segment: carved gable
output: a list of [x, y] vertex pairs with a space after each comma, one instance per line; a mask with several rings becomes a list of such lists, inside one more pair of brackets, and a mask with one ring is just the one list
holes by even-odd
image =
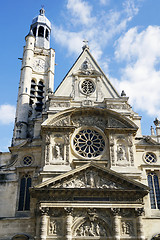
[[120, 174], [106, 168], [101, 167], [93, 162], [90, 163], [82, 166], [71, 171], [54, 178], [42, 183], [34, 187], [39, 189], [43, 188], [50, 189], [59, 189], [57, 188], [63, 189], [61, 188], [67, 189], [71, 188], [75, 189], [79, 188], [84, 189], [94, 189], [127, 190], [148, 190], [148, 187], [142, 184], [136, 182], [125, 177]]
[[88, 48], [85, 48], [74, 64], [69, 71], [61, 83], [58, 87], [55, 92], [55, 96], [58, 96], [73, 97], [71, 98], [77, 101], [81, 101], [85, 100], [89, 95], [89, 97], [92, 102], [95, 101], [103, 101], [105, 97], [106, 98], [120, 98], [119, 94], [117, 92], [112, 85], [99, 66], [91, 54]]

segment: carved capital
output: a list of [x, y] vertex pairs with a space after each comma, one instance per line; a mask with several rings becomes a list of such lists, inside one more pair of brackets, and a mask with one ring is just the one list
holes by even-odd
[[111, 213], [112, 211], [113, 216], [119, 216], [120, 212], [120, 208], [111, 208]]
[[136, 208], [135, 211], [136, 216], [143, 216], [145, 212], [144, 213], [144, 208]]
[[73, 208], [69, 207], [64, 208], [65, 212], [66, 210], [67, 215], [71, 215], [73, 211]]
[[97, 217], [96, 209], [93, 209], [89, 208], [87, 212], [88, 216], [90, 220], [91, 222], [92, 220], [92, 222], [96, 220], [98, 216]]
[[47, 207], [40, 207], [39, 210], [40, 215], [48, 215], [49, 211], [49, 208]]

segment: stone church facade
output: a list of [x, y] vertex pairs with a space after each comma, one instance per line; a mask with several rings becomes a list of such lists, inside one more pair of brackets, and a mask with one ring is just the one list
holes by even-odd
[[151, 136], [142, 136], [141, 131], [141, 117], [133, 111], [124, 92], [119, 95], [91, 54], [88, 45], [84, 45], [80, 55], [56, 90], [53, 89], [54, 81], [55, 52], [50, 46], [50, 39], [51, 25], [42, 7], [39, 15], [33, 19], [30, 32], [25, 38], [26, 44], [24, 48], [14, 130], [12, 142], [9, 153], [0, 153], [0, 240], [7, 240], [66, 240], [81, 240], [85, 239], [110, 240], [127, 240], [131, 239], [146, 240], [160, 239], [160, 190], [159, 186], [160, 176], [160, 128], [158, 119], [155, 120], [155, 129], [151, 128]]

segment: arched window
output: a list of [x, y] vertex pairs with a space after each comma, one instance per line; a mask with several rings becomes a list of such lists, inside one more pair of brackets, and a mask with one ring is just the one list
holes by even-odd
[[48, 29], [46, 29], [45, 36], [46, 39], [49, 40], [49, 33]]
[[32, 79], [31, 82], [30, 97], [30, 105], [31, 107], [34, 102], [33, 100], [35, 97], [36, 85], [35, 80]]
[[29, 237], [27, 235], [23, 235], [19, 234], [15, 236], [11, 239], [14, 240], [29, 240]]
[[148, 184], [150, 188], [150, 196], [151, 208], [154, 209], [160, 209], [160, 195], [159, 180], [157, 174], [153, 172], [149, 172], [147, 178], [148, 176]]
[[37, 95], [36, 110], [38, 112], [42, 112], [43, 104], [43, 100], [44, 96], [43, 98], [44, 89], [44, 85], [42, 81], [39, 81], [38, 86]]
[[18, 211], [26, 211], [30, 210], [30, 198], [29, 187], [31, 187], [31, 179], [30, 175], [27, 174], [25, 175], [21, 178], [20, 186], [19, 199]]
[[40, 37], [44, 37], [44, 27], [40, 26], [38, 30], [38, 36]]
[[36, 38], [36, 33], [37, 29], [36, 26], [33, 30], [33, 34]]

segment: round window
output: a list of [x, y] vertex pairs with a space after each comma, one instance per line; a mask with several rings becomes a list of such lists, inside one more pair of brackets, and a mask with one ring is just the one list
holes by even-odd
[[88, 95], [94, 92], [95, 88], [95, 86], [93, 82], [94, 81], [88, 80], [84, 80], [81, 84], [81, 89], [82, 93], [86, 94], [87, 95]]
[[100, 155], [101, 155], [105, 148], [105, 141], [101, 133], [93, 129], [87, 128], [85, 129], [83, 129], [76, 133], [76, 134], [73, 139], [73, 147], [76, 153], [81, 156], [87, 158], [94, 158], [99, 156]]
[[144, 157], [145, 162], [149, 164], [155, 163], [157, 161], [156, 156], [154, 153], [148, 152], [147, 152]]
[[28, 166], [32, 164], [33, 161], [31, 156], [25, 156], [23, 159], [23, 164], [24, 166]]

